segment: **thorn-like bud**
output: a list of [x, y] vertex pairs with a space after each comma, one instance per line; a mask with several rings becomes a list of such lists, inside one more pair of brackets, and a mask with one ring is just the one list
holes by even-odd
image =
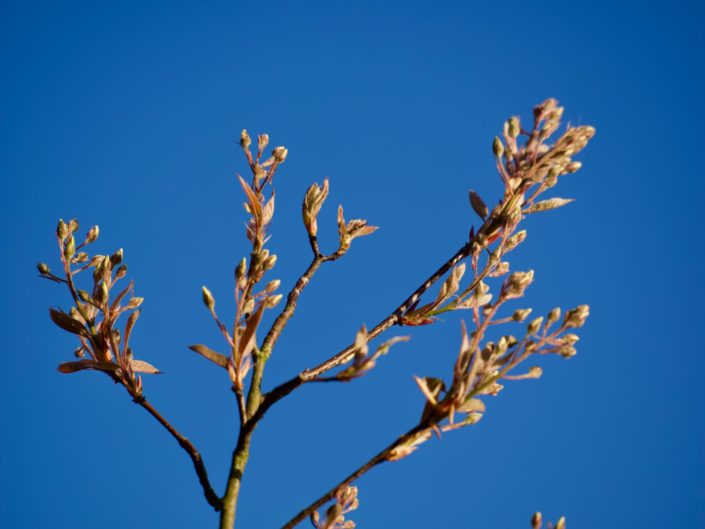
[[47, 275], [50, 273], [50, 269], [48, 265], [45, 263], [41, 263], [41, 262], [36, 265], [38, 272], [42, 275]]
[[487, 206], [478, 193], [473, 190], [469, 190], [469, 196], [470, 204], [477, 215], [483, 220], [485, 220], [489, 214], [489, 210]]
[[504, 147], [502, 142], [500, 138], [499, 137], [495, 137], [493, 141], [492, 149], [493, 149], [494, 156], [499, 160], [502, 156], [504, 152]]
[[86, 238], [86, 243], [91, 243], [97, 240], [99, 236], [99, 227], [98, 225], [94, 225], [88, 232]]
[[543, 322], [544, 318], [540, 316], [531, 321], [527, 327], [527, 335], [531, 336], [536, 334], [539, 330]]
[[202, 298], [205, 305], [211, 312], [214, 311], [215, 301], [213, 296], [209, 289], [205, 285], [202, 288]]
[[529, 316], [533, 309], [530, 308], [526, 309], [516, 309], [512, 316], [512, 320], [516, 322], [522, 322]]
[[283, 163], [285, 160], [288, 154], [288, 149], [282, 146], [277, 146], [279, 147], [274, 148], [272, 152], [272, 154], [275, 160], [279, 163]]
[[251, 144], [251, 139], [246, 129], [243, 129], [241, 133], [240, 140], [240, 144], [243, 149], [248, 149]]

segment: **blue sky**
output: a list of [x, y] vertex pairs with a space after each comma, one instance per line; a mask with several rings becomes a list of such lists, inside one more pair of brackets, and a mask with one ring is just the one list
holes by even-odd
[[[593, 311], [573, 360], [545, 359], [543, 380], [513, 383], [488, 403], [487, 415], [478, 425], [427, 444], [415, 456], [370, 473], [359, 482], [361, 506], [354, 518], [360, 527], [448, 528], [525, 527], [536, 509], [552, 520], [565, 513], [570, 527], [705, 527], [705, 363], [702, 210], [705, 174], [699, 159], [705, 139], [705, 10], [699, 2], [406, 2], [402, 3], [236, 2], [2, 2], [0, 6], [0, 143], [3, 294], [0, 312], [5, 341], [0, 411], [0, 526], [11, 528], [186, 528], [215, 526], [216, 518], [203, 500], [189, 461], [176, 445], [122, 390], [95, 373], [59, 376], [55, 365], [70, 358], [74, 342], [49, 322], [47, 306], [69, 306], [65, 291], [36, 277], [35, 262], [57, 263], [53, 231], [59, 216], [101, 226], [100, 252], [123, 248], [139, 293], [147, 299], [133, 341], [138, 353], [167, 373], [146, 380], [146, 395], [201, 449], [218, 491], [222, 490], [235, 434], [235, 412], [226, 376], [185, 349], [191, 343], [221, 344], [200, 299], [200, 285], [207, 284], [225, 307], [234, 265], [246, 251], [240, 193], [233, 175], [247, 170], [236, 144], [241, 129], [269, 133], [273, 143], [287, 145], [290, 156], [277, 178], [277, 208], [270, 248], [279, 255], [277, 274], [288, 288], [308, 264], [309, 254], [299, 203], [308, 184], [330, 177], [331, 194], [319, 221], [322, 244], [333, 247], [335, 204], [344, 203], [347, 215], [367, 218], [382, 229], [355, 244], [346, 258], [323, 269], [305, 294], [266, 374], [266, 388], [340, 350], [362, 323], [375, 324], [463, 243], [474, 217], [466, 201], [471, 187], [493, 202], [500, 194], [489, 143], [509, 115], [529, 116], [532, 106], [549, 96], [560, 99], [572, 124], [594, 124], [598, 134], [582, 156], [583, 171], [562, 181], [555, 194], [578, 198], [574, 205], [527, 220], [528, 239], [512, 259], [513, 268], [537, 270], [527, 302], [538, 311], [589, 303]], [[418, 329], [368, 376], [349, 385], [304, 388], [278, 406], [258, 429], [241, 499], [239, 528], [277, 527], [417, 420], [423, 403], [412, 375], [447, 375], [459, 343], [459, 319], [453, 314], [434, 327]]]

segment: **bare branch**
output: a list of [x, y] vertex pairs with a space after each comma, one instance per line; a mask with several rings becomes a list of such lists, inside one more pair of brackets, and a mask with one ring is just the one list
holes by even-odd
[[140, 395], [133, 397], [134, 402], [142, 407], [151, 415], [175, 438], [178, 443], [187, 453], [191, 459], [193, 464], [207, 502], [213, 507], [216, 512], [221, 510], [222, 503], [219, 497], [215, 492], [210, 483], [205, 465], [199, 452], [189, 439], [184, 436], [180, 433], [147, 401], [145, 397]]

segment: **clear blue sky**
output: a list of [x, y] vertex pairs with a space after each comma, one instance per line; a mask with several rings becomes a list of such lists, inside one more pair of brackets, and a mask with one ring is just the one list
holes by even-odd
[[[578, 198], [570, 207], [529, 220], [527, 241], [514, 257], [513, 266], [537, 270], [528, 298], [537, 311], [589, 302], [593, 311], [574, 360], [546, 359], [543, 380], [514, 383], [489, 403], [487, 416], [475, 427], [427, 444], [413, 457], [370, 473], [359, 482], [361, 507], [354, 518], [362, 528], [524, 528], [535, 509], [554, 519], [565, 513], [570, 527], [705, 527], [705, 368], [703, 230], [705, 111], [705, 10], [701, 2], [248, 2], [2, 2], [0, 6], [0, 150], [3, 296], [0, 313], [4, 338], [0, 414], [0, 526], [7, 528], [212, 528], [217, 520], [202, 498], [189, 461], [174, 442], [122, 390], [97, 373], [59, 376], [55, 365], [70, 358], [74, 341], [49, 323], [47, 306], [69, 304], [62, 288], [36, 278], [36, 261], [57, 262], [53, 230], [59, 216], [101, 226], [100, 251], [122, 248], [145, 304], [133, 342], [140, 355], [167, 373], [146, 380], [146, 395], [201, 449], [218, 490], [222, 490], [235, 433], [235, 410], [224, 374], [185, 349], [191, 343], [221, 344], [200, 299], [200, 286], [207, 283], [225, 307], [234, 265], [246, 251], [240, 193], [233, 174], [247, 170], [236, 143], [240, 129], [269, 132], [273, 143], [289, 147], [289, 158], [278, 177], [277, 210], [270, 247], [279, 255], [278, 275], [287, 288], [308, 263], [309, 251], [300, 218], [300, 201], [309, 183], [331, 178], [331, 195], [320, 220], [323, 245], [333, 246], [335, 204], [382, 227], [374, 236], [356, 242], [346, 259], [324, 268], [306, 293], [266, 376], [266, 388], [340, 349], [362, 323], [374, 324], [462, 243], [474, 218], [466, 200], [469, 187], [494, 201], [500, 190], [489, 147], [503, 120], [553, 95], [563, 103], [570, 122], [595, 125], [598, 134], [583, 156], [584, 170], [561, 183], [555, 194]], [[459, 320], [453, 315], [431, 329], [419, 329], [369, 376], [350, 385], [306, 387], [276, 408], [258, 429], [241, 499], [240, 528], [275, 528], [415, 421], [423, 402], [411, 375], [447, 375], [459, 342]]]

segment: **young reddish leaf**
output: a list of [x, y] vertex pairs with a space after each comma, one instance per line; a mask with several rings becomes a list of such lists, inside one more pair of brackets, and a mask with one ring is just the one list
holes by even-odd
[[134, 372], [137, 372], [149, 374], [161, 374], [161, 371], [152, 365], [145, 361], [141, 360], [131, 360], [130, 365]]
[[261, 320], [265, 304], [261, 302], [255, 313], [251, 315], [247, 322], [247, 325], [239, 341], [238, 347], [239, 359], [243, 358], [250, 354], [254, 347], [256, 339], [255, 336], [256, 330]]
[[238, 176], [239, 181], [247, 197], [248, 201], [248, 205], [253, 216], [258, 219], [261, 219], [262, 215], [262, 209], [261, 205], [257, 196], [251, 188], [245, 181], [241, 176]]
[[79, 335], [86, 335], [87, 331], [83, 324], [62, 311], [51, 308], [49, 310], [51, 320], [59, 327], [71, 333]]
[[110, 307], [110, 311], [114, 311], [125, 296], [134, 286], [134, 280], [132, 280], [116, 297]]
[[107, 362], [101, 362], [93, 360], [80, 360], [78, 361], [64, 362], [58, 366], [57, 370], [62, 373], [67, 374], [85, 370], [97, 370], [107, 372], [113, 372], [120, 368], [118, 365]]
[[127, 322], [125, 326], [125, 335], [123, 341], [123, 351], [124, 353], [127, 349], [132, 330], [140, 314], [139, 310], [132, 312], [128, 318]]
[[191, 350], [199, 354], [205, 358], [218, 365], [222, 367], [227, 369], [228, 363], [228, 359], [226, 356], [219, 353], [211, 349], [204, 345], [200, 344], [198, 344], [187, 347]]

